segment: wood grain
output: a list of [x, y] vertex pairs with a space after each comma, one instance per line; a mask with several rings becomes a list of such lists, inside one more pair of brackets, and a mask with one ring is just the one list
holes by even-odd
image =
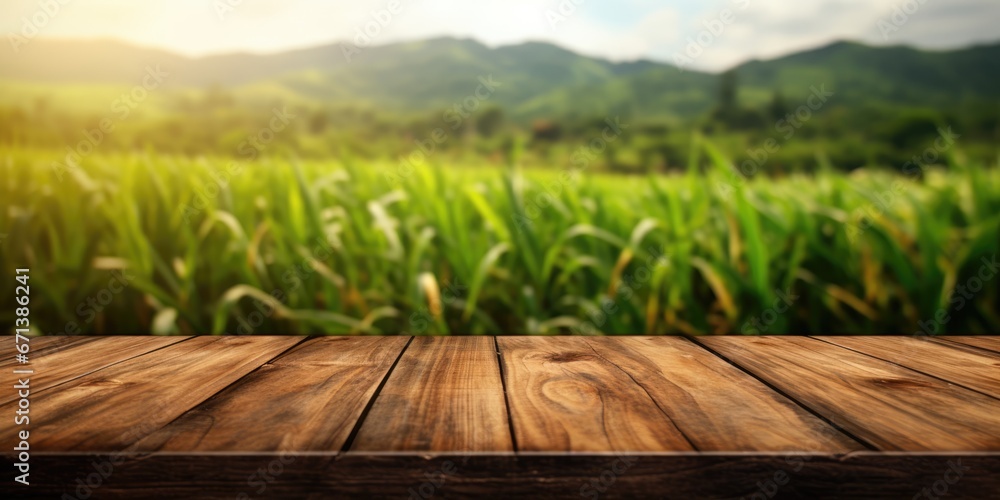
[[[89, 498], [166, 498], [191, 499], [214, 498], [550, 498], [603, 499], [623, 498], [732, 499], [806, 498], [811, 499], [996, 499], [1000, 490], [1000, 454], [889, 454], [861, 452], [844, 456], [819, 454], [724, 454], [670, 453], [621, 456], [602, 454], [455, 455], [405, 454], [178, 454], [124, 455], [118, 458], [110, 478], [94, 481]], [[41, 455], [32, 458], [32, 486], [18, 488], [10, 498], [87, 498], [88, 490], [79, 490], [78, 480], [93, 479], [95, 456], [86, 455]], [[947, 495], [936, 495], [931, 489], [938, 483], [947, 487]], [[8, 479], [1, 488], [14, 489]]]
[[862, 445], [759, 381], [687, 339], [675, 337], [593, 337], [584, 339], [601, 356], [629, 375], [648, 394], [700, 451], [810, 451], [839, 453], [865, 449]]
[[352, 450], [379, 451], [509, 451], [513, 449], [498, 362], [493, 337], [415, 337], [402, 356], [375, 400], [354, 441]]
[[584, 337], [547, 337], [543, 338], [499, 337], [498, 342], [503, 363], [513, 425], [519, 451], [686, 451], [695, 449], [668, 415], [647, 392], [626, 373], [596, 352]]
[[698, 337], [697, 341], [709, 347], [829, 419], [842, 428], [884, 450], [925, 451], [971, 451], [1000, 449], [1000, 407], [995, 399], [883, 361], [811, 338], [793, 337]]
[[[95, 340], [101, 337], [54, 335], [55, 336], [33, 337], [29, 340], [30, 352], [28, 353], [29, 361], [32, 360], [37, 356], [43, 356], [69, 347], [75, 344], [79, 344]], [[3, 337], [3, 358], [0, 362], [0, 368], [5, 368], [21, 364], [15, 360], [15, 354], [17, 354], [15, 337], [11, 335]]]
[[[30, 356], [28, 367], [35, 371], [30, 377], [31, 391], [35, 393], [59, 385], [121, 362], [189, 339], [190, 337], [130, 336], [126, 337], [102, 337], [91, 340], [65, 343], [57, 342], [46, 350]], [[18, 396], [12, 391], [0, 392], [0, 404], [5, 404], [15, 400]]]
[[830, 343], [851, 349], [925, 373], [983, 393], [1000, 399], [1000, 353], [995, 354], [973, 349], [964, 349], [958, 345], [916, 337], [877, 337], [832, 336], [817, 338]]
[[268, 363], [136, 444], [131, 450], [146, 451], [339, 451], [379, 384], [408, 341], [405, 337], [326, 337], [308, 340], [272, 363]]
[[[395, 337], [198, 337], [192, 338], [114, 337], [40, 342], [32, 348], [56, 385], [44, 385], [41, 371], [31, 381], [31, 487], [4, 481], [0, 498], [262, 498], [390, 497], [429, 498], [516, 496], [594, 499], [652, 497], [703, 498], [1000, 498], [1000, 400], [992, 396], [997, 378], [989, 363], [1000, 357], [986, 348], [995, 338], [961, 337], [924, 341], [903, 338], [703, 337], [694, 338], [476, 337], [415, 338]], [[0, 436], [14, 436], [13, 418], [0, 419]], [[888, 451], [857, 451], [860, 441]], [[13, 416], [16, 402], [7, 402], [0, 413]], [[851, 436], [836, 431], [814, 413], [832, 421]], [[155, 350], [148, 343], [178, 341]], [[3, 453], [9, 464], [18, 460], [10, 450]], [[947, 482], [947, 495], [932, 491]]]
[[994, 336], [948, 336], [946, 337], [936, 337], [936, 339], [945, 342], [952, 342], [970, 346], [972, 346], [996, 352], [1000, 352], [1000, 337]]
[[[176, 418], [191, 408], [303, 339], [294, 337], [199, 337], [177, 343], [144, 356], [139, 356], [79, 378], [51, 390], [33, 393], [31, 404], [31, 451], [73, 450], [78, 451], [119, 451]], [[13, 418], [0, 420], [0, 435], [9, 436], [15, 431]], [[16, 401], [0, 406], [0, 412], [13, 415]]]

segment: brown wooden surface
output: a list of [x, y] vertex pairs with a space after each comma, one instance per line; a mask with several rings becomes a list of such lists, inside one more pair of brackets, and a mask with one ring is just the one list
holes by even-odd
[[660, 406], [629, 374], [597, 353], [583, 337], [552, 337], [541, 343], [530, 337], [498, 337], [504, 365], [509, 400], [519, 449], [527, 451], [596, 451], [619, 450], [652, 451], [689, 451], [695, 448]]
[[979, 350], [963, 349], [959, 346], [945, 344], [945, 349], [941, 348], [942, 344], [917, 337], [890, 338], [886, 337], [818, 337], [824, 341], [903, 366], [1000, 399], [1000, 353], [992, 353]]
[[[89, 491], [96, 498], [150, 499], [155, 498], [197, 499], [298, 498], [332, 499], [351, 498], [560, 498], [585, 499], [634, 498], [701, 499], [899, 499], [986, 500], [998, 498], [999, 457], [995, 455], [886, 454], [861, 452], [847, 455], [743, 454], [730, 455], [687, 453], [623, 455], [578, 454], [472, 455], [393, 454], [246, 454], [221, 456], [216, 454], [157, 454], [120, 457], [111, 477], [97, 483], [97, 488], [79, 490], [79, 483], [94, 474], [94, 455], [37, 456], [31, 487], [6, 488], [18, 498], [83, 498]], [[957, 481], [947, 486], [947, 496], [936, 496], [931, 488], [946, 477]], [[951, 470], [953, 464], [964, 471], [960, 478]], [[925, 487], [932, 496], [921, 496]]]
[[[177, 343], [144, 356], [139, 356], [94, 372], [57, 387], [36, 392], [31, 404], [32, 449], [36, 451], [72, 450], [77, 451], [118, 451], [158, 429], [194, 406], [302, 340], [295, 337], [270, 337], [255, 339], [232, 337], [198, 337]], [[0, 423], [0, 436], [13, 435], [14, 419], [2, 419]], [[17, 401], [0, 406], [0, 412], [13, 416]], [[105, 340], [127, 343], [144, 341], [138, 338], [126, 339], [109, 338]], [[73, 353], [76, 349], [68, 349], [63, 353]]]
[[860, 443], [846, 436], [784, 396], [773, 391], [763, 383], [686, 339], [674, 337], [594, 337], [585, 339], [599, 355], [622, 369], [653, 398], [700, 451], [807, 451], [840, 453], [864, 449]]
[[[705, 337], [697, 340], [845, 429], [881, 450], [923, 451], [983, 451], [1000, 449], [1000, 402], [996, 399], [888, 362], [816, 339], [799, 337]], [[948, 347], [938, 346], [943, 352]]]
[[952, 342], [976, 347], [996, 352], [1000, 352], [1000, 337], [988, 336], [952, 336], [948, 337], [938, 337], [935, 339], [945, 342]]
[[352, 451], [475, 451], [500, 452], [513, 450], [503, 388], [493, 337], [416, 337], [407, 348], [376, 399], [353, 444]]
[[[84, 343], [98, 340], [102, 337], [64, 336], [56, 335], [54, 336], [38, 337], [32, 338], [29, 342], [30, 350], [29, 357], [35, 357], [32, 355], [39, 355], [52, 353], [75, 344]], [[15, 340], [14, 336], [8, 336], [0, 343], [3, 347], [4, 356], [0, 361], [0, 368], [5, 368], [19, 364], [14, 357], [17, 352], [15, 348]]]
[[[84, 376], [115, 364], [188, 339], [187, 337], [147, 337], [130, 337], [125, 341], [115, 337], [95, 338], [90, 341], [77, 342], [65, 341], [68, 337], [59, 338], [62, 342], [47, 344], [37, 352], [33, 349], [29, 352], [29, 366], [35, 373], [31, 375], [33, 391], [37, 392]], [[0, 394], [0, 405], [13, 401], [17, 397], [13, 390]]]
[[268, 363], [133, 446], [136, 451], [336, 451], [340, 450], [374, 392], [408, 341], [402, 337], [376, 338], [326, 337], [302, 344], [278, 359]]
[[[30, 364], [7, 363], [5, 368], [31, 368], [32, 488], [2, 486], [2, 497], [84, 497], [75, 489], [104, 461], [114, 461], [114, 473], [92, 492], [94, 497], [237, 498], [331, 496], [403, 496], [488, 496], [751, 498], [780, 471], [790, 477], [776, 495], [823, 498], [914, 497], [943, 478], [956, 459], [970, 468], [948, 491], [948, 498], [1000, 498], [1000, 353], [990, 350], [997, 338], [821, 337], [321, 337], [252, 337], [131, 337], [34, 339]], [[12, 417], [18, 403], [9, 389], [0, 411]], [[0, 419], [0, 434], [13, 443], [13, 418]]]

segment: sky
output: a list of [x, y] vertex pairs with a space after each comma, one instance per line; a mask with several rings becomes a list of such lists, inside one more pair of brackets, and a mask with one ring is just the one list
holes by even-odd
[[266, 53], [343, 41], [378, 44], [443, 36], [470, 37], [493, 46], [545, 40], [580, 53], [618, 61], [646, 58], [716, 72], [753, 58], [767, 59], [845, 39], [880, 45], [904, 44], [931, 49], [947, 49], [1000, 40], [1000, 0], [720, 0], [660, 2], [645, 0], [353, 0], [349, 1], [285, 0], [3, 0], [0, 32], [31, 38], [110, 38], [193, 56], [240, 51]]

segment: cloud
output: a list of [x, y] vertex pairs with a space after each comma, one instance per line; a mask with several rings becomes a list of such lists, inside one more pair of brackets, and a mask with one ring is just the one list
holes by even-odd
[[[908, 44], [931, 49], [955, 48], [977, 42], [994, 41], [1000, 37], [992, 22], [1000, 17], [1000, 2], [988, 0], [924, 0], [923, 5], [917, 0], [831, 0], [792, 3], [781, 0], [749, 0], [746, 9], [733, 8], [735, 2], [721, 2], [697, 16], [704, 20], [715, 18], [724, 6], [733, 9], [735, 20], [690, 66], [710, 70], [721, 70], [752, 58], [768, 59], [843, 39], [860, 41], [876, 45]], [[880, 20], [889, 20], [897, 8], [902, 8], [907, 1], [919, 6], [888, 40], [884, 39], [878, 25]], [[682, 37], [696, 36], [701, 24], [695, 24]], [[662, 51], [655, 55], [666, 60], [670, 52]]]
[[[781, 0], [729, 0], [672, 2], [668, 8], [653, 0], [478, 0], [474, 2], [455, 0], [357, 0], [353, 2], [323, 2], [308, 0], [177, 0], [159, 3], [124, 0], [47, 0], [67, 2], [40, 31], [40, 36], [116, 38], [193, 55], [238, 51], [271, 52], [352, 39], [357, 31], [373, 21], [380, 22], [376, 44], [441, 36], [471, 37], [493, 46], [533, 40], [549, 41], [585, 54], [620, 60], [644, 57], [668, 61], [725, 9], [731, 9], [735, 19], [690, 65], [695, 68], [719, 70], [751, 58], [771, 58], [842, 38], [878, 44], [913, 44], [927, 48], [951, 48], [975, 42], [994, 41], [1000, 34], [993, 25], [1000, 16], [1000, 2], [993, 0], [823, 0], [792, 2]], [[0, 31], [20, 33], [23, 21], [40, 10], [39, 0], [5, 0], [5, 14], [0, 20]], [[919, 6], [886, 41], [877, 23], [908, 2]], [[554, 29], [547, 12], [568, 13]], [[398, 12], [387, 19], [384, 14], [394, 1]]]

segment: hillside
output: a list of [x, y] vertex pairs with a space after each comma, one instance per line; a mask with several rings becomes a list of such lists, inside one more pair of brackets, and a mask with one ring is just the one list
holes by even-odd
[[[491, 48], [471, 39], [439, 38], [365, 48], [347, 60], [340, 44], [262, 55], [240, 53], [192, 58], [112, 41], [35, 40], [16, 54], [7, 49], [0, 52], [0, 80], [17, 83], [136, 85], [146, 65], [157, 66], [170, 73], [165, 89], [200, 89], [218, 85], [236, 92], [333, 104], [368, 104], [389, 111], [423, 111], [445, 107], [474, 92], [477, 76], [491, 75], [504, 86], [490, 99], [518, 118], [589, 116], [604, 113], [624, 113], [654, 117], [689, 117], [705, 112], [714, 103], [717, 75], [681, 70], [667, 64], [648, 60], [620, 63], [580, 55], [551, 44], [535, 42]], [[791, 99], [807, 94], [809, 86], [822, 84], [838, 92], [838, 102], [849, 106], [874, 102], [947, 108], [965, 101], [1000, 99], [1000, 43], [944, 52], [928, 52], [905, 47], [873, 47], [851, 42], [840, 42], [771, 60], [747, 62], [735, 68], [739, 77], [741, 98], [754, 104], [767, 100], [777, 89]]]

